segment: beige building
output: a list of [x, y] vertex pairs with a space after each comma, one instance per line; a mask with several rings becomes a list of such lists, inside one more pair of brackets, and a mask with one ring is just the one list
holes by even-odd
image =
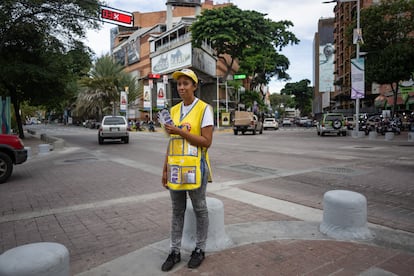
[[175, 71], [184, 68], [190, 68], [196, 72], [199, 77], [199, 88], [195, 95], [215, 107], [218, 101], [225, 98], [226, 91], [218, 82], [218, 76], [223, 76], [226, 69], [222, 61], [217, 60], [208, 44], [204, 44], [200, 49], [192, 47], [190, 26], [203, 9], [209, 9], [221, 7], [228, 4], [214, 5], [213, 1], [207, 0], [202, 3], [196, 0], [192, 1], [184, 0], [168, 0], [166, 4], [166, 11], [153, 12], [147, 13], [134, 12], [134, 28], [117, 27], [112, 30], [112, 49], [111, 53], [115, 60], [124, 66], [126, 71], [137, 78], [144, 85], [142, 97], [135, 99], [130, 99], [128, 118], [142, 120], [148, 118], [156, 119], [156, 111], [165, 107], [170, 107], [180, 101], [177, 91], [170, 75]]

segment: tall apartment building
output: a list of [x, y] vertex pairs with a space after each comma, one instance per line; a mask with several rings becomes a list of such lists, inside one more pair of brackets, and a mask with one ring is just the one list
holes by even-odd
[[314, 79], [313, 83], [315, 84], [313, 99], [312, 113], [317, 116], [319, 114], [331, 108], [331, 94], [333, 94], [335, 90], [334, 85], [334, 61], [335, 57], [334, 48], [335, 48], [334, 41], [334, 18], [323, 18], [318, 21], [318, 30], [314, 37]]
[[[356, 58], [356, 45], [349, 41], [347, 36], [348, 28], [356, 21], [357, 15], [357, 1], [343, 2], [338, 1], [333, 9], [335, 16], [333, 19], [320, 19], [318, 23], [318, 31], [315, 35], [314, 44], [314, 73], [315, 92], [314, 96], [313, 113], [316, 114], [326, 111], [334, 111], [341, 112], [347, 115], [351, 115], [355, 113], [355, 100], [351, 98], [351, 59]], [[384, 107], [384, 102], [388, 102], [388, 105], [393, 105], [392, 92], [389, 86], [375, 84], [366, 82], [364, 99], [360, 99], [360, 113], [372, 113], [381, 111]], [[334, 48], [333, 55], [334, 56], [333, 75], [329, 77], [329, 71], [323, 71], [323, 65], [324, 49], [322, 48], [326, 43], [326, 39], [332, 36], [334, 41], [330, 42]], [[378, 4], [380, 0], [360, 0], [360, 9], [362, 10], [374, 4]], [[333, 80], [330, 86], [323, 82], [324, 77], [327, 82]], [[402, 104], [401, 96], [399, 96], [396, 104]], [[362, 34], [362, 38], [364, 33], [364, 26], [361, 24]], [[362, 51], [359, 56], [364, 57], [364, 53]], [[328, 90], [326, 87], [333, 88]]]
[[[200, 49], [192, 47], [190, 26], [203, 9], [210, 9], [217, 8], [230, 4], [222, 4], [214, 5], [213, 0], [205, 0], [203, 4], [198, 0], [166, 0], [166, 11], [151, 12], [147, 13], [134, 12], [134, 28], [116, 27], [112, 32], [112, 55], [121, 65], [125, 66], [125, 71], [134, 76], [144, 84], [143, 95], [140, 99], [129, 99], [134, 103], [129, 110], [128, 119], [142, 119], [147, 116], [154, 118], [153, 109], [166, 107], [170, 107], [181, 100], [171, 77], [172, 72], [185, 68], [190, 68], [196, 72], [200, 81], [196, 96], [215, 106], [217, 101], [217, 76], [222, 76], [226, 67], [222, 65], [220, 60], [217, 60], [208, 44], [204, 44]], [[223, 99], [226, 95], [219, 95]], [[226, 93], [220, 90], [220, 94]]]

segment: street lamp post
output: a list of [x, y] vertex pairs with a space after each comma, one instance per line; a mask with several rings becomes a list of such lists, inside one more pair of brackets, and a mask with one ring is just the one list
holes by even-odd
[[[359, 114], [360, 102], [359, 95], [356, 95], [356, 131], [358, 134], [359, 130]], [[360, 29], [360, 0], [357, 0], [357, 30], [359, 33]], [[356, 46], [356, 59], [359, 60], [360, 56], [360, 46], [359, 41], [357, 41]], [[359, 138], [359, 135], [358, 136]]]

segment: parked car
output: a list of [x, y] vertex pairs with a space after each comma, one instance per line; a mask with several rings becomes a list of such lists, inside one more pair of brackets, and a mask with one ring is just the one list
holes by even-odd
[[272, 130], [277, 130], [279, 127], [279, 125], [275, 118], [265, 118], [263, 124], [263, 129], [265, 130], [269, 128], [274, 129]]
[[282, 125], [283, 127], [287, 126], [291, 126], [292, 124], [292, 123], [290, 119], [291, 118], [284, 118], [282, 121]]
[[334, 134], [346, 136], [347, 132], [347, 129], [344, 115], [340, 113], [325, 113], [327, 114], [323, 114], [322, 118], [317, 124], [317, 134], [323, 136], [327, 133], [334, 133]]
[[129, 138], [128, 125], [127, 121], [124, 116], [105, 116], [100, 124], [98, 132], [98, 140], [99, 144], [103, 144], [105, 139], [119, 139], [125, 143], [129, 143]]
[[355, 124], [354, 122], [354, 118], [352, 117], [346, 117], [345, 119], [345, 123], [348, 130], [353, 130]]
[[0, 184], [6, 182], [11, 175], [13, 170], [13, 165], [22, 164], [27, 160], [28, 154], [21, 139], [17, 135], [0, 134]]

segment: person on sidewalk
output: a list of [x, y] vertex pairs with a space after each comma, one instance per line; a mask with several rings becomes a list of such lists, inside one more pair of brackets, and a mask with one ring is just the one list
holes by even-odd
[[171, 115], [172, 123], [163, 125], [170, 138], [164, 165], [162, 179], [162, 185], [170, 191], [172, 206], [171, 239], [170, 252], [166, 260], [161, 266], [162, 271], [170, 271], [181, 259], [180, 252], [187, 198], [187, 193], [191, 199], [196, 218], [196, 246], [188, 263], [188, 268], [197, 268], [205, 258], [205, 251], [209, 221], [206, 199], [206, 190], [207, 182], [211, 182], [211, 170], [207, 150], [212, 143], [214, 119], [211, 106], [194, 96], [198, 85], [198, 78], [192, 70], [185, 69], [175, 72], [171, 75], [177, 82], [177, 89], [182, 101], [171, 108]]

